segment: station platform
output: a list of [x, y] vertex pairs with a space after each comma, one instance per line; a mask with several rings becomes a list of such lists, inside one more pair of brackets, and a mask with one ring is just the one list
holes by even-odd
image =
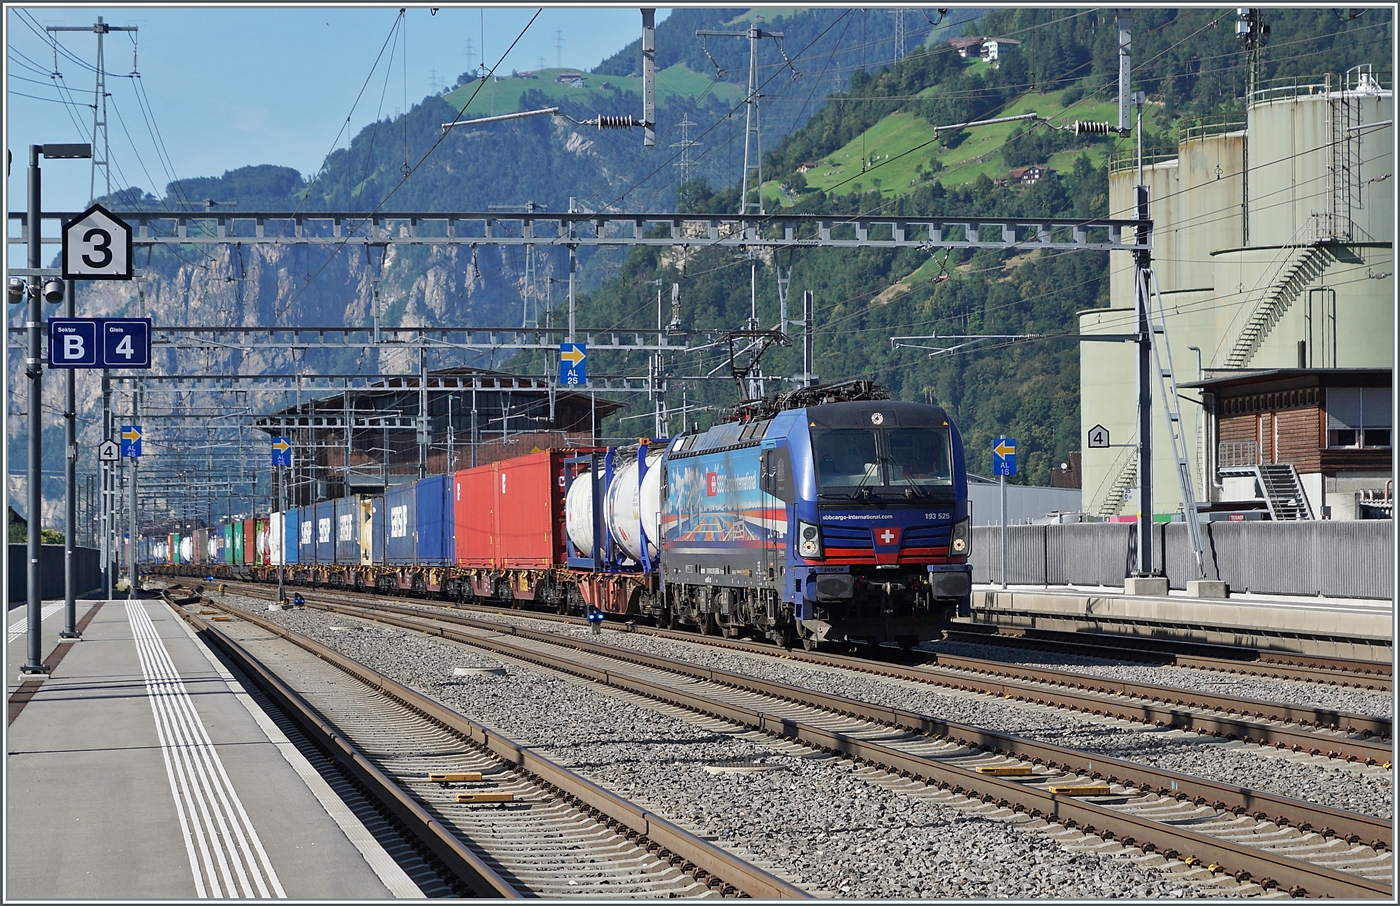
[[1263, 648], [1270, 650], [1390, 662], [1395, 620], [1394, 601], [1388, 600], [1247, 594], [1216, 598], [1192, 597], [1181, 591], [1169, 591], [1166, 596], [1133, 595], [1118, 587], [974, 585], [971, 616], [974, 623], [1055, 630], [1114, 633]]
[[79, 641], [60, 640], [63, 602], [46, 602], [41, 651], [54, 670], [40, 682], [19, 674], [27, 657], [23, 608], [8, 613], [6, 764], [5, 900], [102, 901], [205, 898], [329, 900], [415, 898], [424, 895], [228, 671], [163, 602], [155, 600], [78, 601]]

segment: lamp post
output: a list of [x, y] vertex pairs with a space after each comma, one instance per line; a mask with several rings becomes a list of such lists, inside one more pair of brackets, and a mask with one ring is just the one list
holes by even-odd
[[[57, 302], [64, 298], [63, 282], [53, 277], [43, 282], [35, 276], [29, 283], [29, 315], [27, 320], [28, 352], [25, 363], [29, 386], [27, 489], [28, 516], [27, 535], [27, 657], [20, 673], [43, 676], [50, 668], [41, 661], [42, 579], [41, 571], [42, 465], [42, 376], [41, 345], [42, 299]], [[53, 159], [91, 159], [91, 144], [49, 144], [29, 146], [28, 190], [26, 223], [28, 268], [36, 272], [42, 265], [41, 238], [41, 176], [39, 161], [41, 156]], [[74, 526], [69, 525], [66, 532], [71, 535]]]

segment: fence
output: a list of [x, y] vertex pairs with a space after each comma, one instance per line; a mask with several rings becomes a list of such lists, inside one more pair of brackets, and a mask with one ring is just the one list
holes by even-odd
[[[61, 599], [65, 596], [64, 565], [65, 548], [61, 545], [41, 545], [40, 577], [41, 581], [41, 599]], [[27, 546], [23, 544], [9, 544], [7, 554], [8, 569], [7, 586], [8, 603], [12, 605], [27, 601]], [[76, 546], [74, 552], [76, 593], [80, 595], [101, 588], [101, 555], [98, 550]]]
[[[1357, 521], [1253, 522], [1202, 522], [1206, 579], [1225, 581], [1231, 592], [1384, 599], [1393, 597], [1393, 523], [1390, 519]], [[1136, 567], [1137, 546], [1136, 525], [1129, 523], [1075, 523], [1007, 526], [1007, 583], [1015, 585], [1086, 585], [1121, 586]], [[1154, 524], [1154, 572], [1167, 575], [1169, 588], [1184, 589], [1187, 581], [1198, 578], [1185, 522]], [[1000, 527], [973, 527], [972, 558], [975, 582], [1000, 584], [1002, 580]]]

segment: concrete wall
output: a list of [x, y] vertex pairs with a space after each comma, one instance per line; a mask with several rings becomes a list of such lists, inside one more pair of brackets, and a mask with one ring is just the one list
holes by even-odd
[[[64, 565], [65, 550], [63, 545], [42, 545], [40, 569], [41, 581], [41, 598], [46, 599], [61, 599], [65, 596]], [[11, 543], [7, 551], [8, 577], [7, 595], [10, 605], [27, 601], [27, 545]], [[100, 588], [102, 584], [100, 554], [96, 549], [77, 547], [74, 552], [75, 562], [76, 593], [80, 595]]]
[[[1393, 597], [1393, 520], [1360, 521], [1260, 522], [1210, 522], [1202, 525], [1206, 579], [1225, 581], [1231, 592], [1382, 599]], [[1121, 586], [1136, 562], [1136, 527], [1125, 522], [1051, 525], [1008, 525], [1007, 583], [1014, 585]], [[1170, 588], [1182, 589], [1197, 576], [1185, 522], [1154, 525], [1154, 569], [1168, 578]], [[975, 584], [1001, 582], [1000, 528], [976, 527], [973, 532], [971, 559]]]
[[[1044, 517], [1053, 512], [1075, 512], [1079, 510], [1080, 491], [1076, 489], [1053, 488], [1007, 484], [1007, 524], [1024, 524]], [[987, 484], [969, 482], [969, 497], [972, 507], [973, 526], [1001, 525], [1001, 493], [999, 483]]]

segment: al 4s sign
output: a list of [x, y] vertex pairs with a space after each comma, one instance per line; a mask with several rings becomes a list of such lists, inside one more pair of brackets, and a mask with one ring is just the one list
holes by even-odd
[[152, 367], [152, 319], [50, 318], [49, 323], [49, 368], [98, 368], [141, 369]]

